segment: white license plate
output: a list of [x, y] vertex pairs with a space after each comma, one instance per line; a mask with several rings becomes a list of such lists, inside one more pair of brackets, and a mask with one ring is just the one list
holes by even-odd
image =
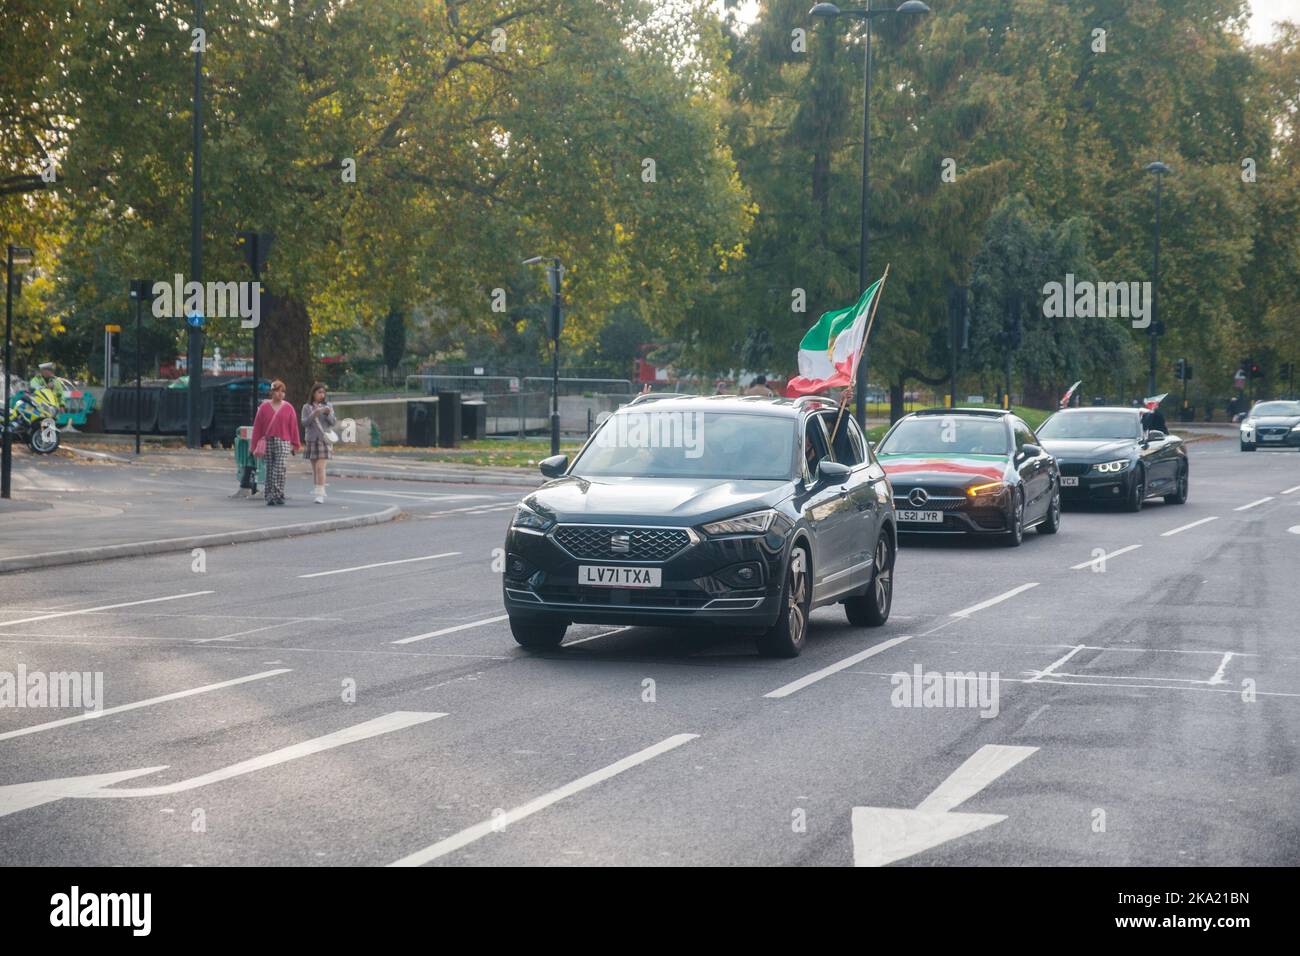
[[1067, 477], [1063, 476], [1061, 479], [1061, 487], [1077, 487], [1079, 484], [1079, 477]]
[[1261, 435], [1261, 439], [1264, 441], [1282, 441], [1284, 437], [1283, 435]]
[[898, 520], [907, 522], [928, 523], [942, 523], [943, 519], [943, 513], [939, 511], [905, 511], [897, 511]]
[[600, 566], [580, 565], [578, 569], [578, 584], [586, 586], [624, 588], [657, 588], [661, 586], [662, 570], [657, 568], [640, 568], [613, 566]]

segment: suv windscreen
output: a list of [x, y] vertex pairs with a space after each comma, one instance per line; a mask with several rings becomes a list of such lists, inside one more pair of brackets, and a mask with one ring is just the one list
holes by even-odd
[[568, 473], [584, 477], [711, 478], [738, 480], [790, 480], [796, 432], [795, 421], [787, 416], [671, 409], [636, 409], [621, 411], [605, 421]]
[[933, 415], [903, 420], [889, 433], [876, 450], [878, 454], [888, 455], [905, 454], [982, 454], [1005, 455], [1010, 453], [1008, 431], [1002, 420], [990, 418], [972, 418], [955, 415]]
[[1038, 434], [1041, 438], [1049, 440], [1089, 439], [1135, 439], [1139, 438], [1137, 416], [1122, 412], [1074, 412], [1055, 415], [1038, 428]]

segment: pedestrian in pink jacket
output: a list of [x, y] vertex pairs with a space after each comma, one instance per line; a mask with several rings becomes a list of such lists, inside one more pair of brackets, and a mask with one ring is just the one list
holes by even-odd
[[288, 457], [291, 449], [295, 454], [301, 445], [297, 415], [291, 405], [284, 401], [286, 389], [284, 383], [277, 379], [271, 383], [271, 398], [260, 405], [255, 418], [251, 440], [255, 455], [266, 458], [266, 482], [264, 496], [268, 506], [283, 505], [285, 501], [284, 491]]

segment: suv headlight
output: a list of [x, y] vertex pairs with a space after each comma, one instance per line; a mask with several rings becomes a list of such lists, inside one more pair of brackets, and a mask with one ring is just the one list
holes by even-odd
[[765, 533], [771, 525], [776, 515], [775, 510], [770, 509], [735, 517], [704, 525], [702, 530], [711, 535], [758, 534]]
[[517, 508], [512, 523], [512, 527], [543, 532], [548, 530], [555, 524], [554, 519], [541, 514], [521, 502]]
[[1100, 473], [1114, 473], [1123, 471], [1129, 466], [1130, 462], [1128, 459], [1124, 459], [1098, 464], [1094, 466], [1094, 470]]

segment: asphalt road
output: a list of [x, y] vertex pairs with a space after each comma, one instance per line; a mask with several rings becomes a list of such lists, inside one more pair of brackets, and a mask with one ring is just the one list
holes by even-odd
[[[103, 713], [86, 719], [77, 708], [0, 708], [0, 862], [11, 865], [676, 864], [1126, 865], [1191, 864], [1246, 866], [1300, 863], [1300, 454], [1238, 452], [1234, 441], [1193, 444], [1191, 498], [1183, 507], [1152, 501], [1141, 514], [1070, 510], [1057, 537], [1030, 534], [1019, 550], [965, 542], [905, 544], [899, 556], [894, 616], [883, 629], [849, 628], [839, 607], [815, 612], [808, 649], [796, 660], [768, 660], [726, 633], [574, 626], [559, 653], [526, 654], [508, 636], [494, 563], [518, 488], [333, 480], [332, 495], [406, 504], [413, 514], [389, 525], [207, 551], [201, 573], [187, 553], [0, 576], [0, 672], [103, 672]], [[974, 672], [977, 680], [936, 683], [997, 691], [977, 706], [896, 706], [915, 672]]]

